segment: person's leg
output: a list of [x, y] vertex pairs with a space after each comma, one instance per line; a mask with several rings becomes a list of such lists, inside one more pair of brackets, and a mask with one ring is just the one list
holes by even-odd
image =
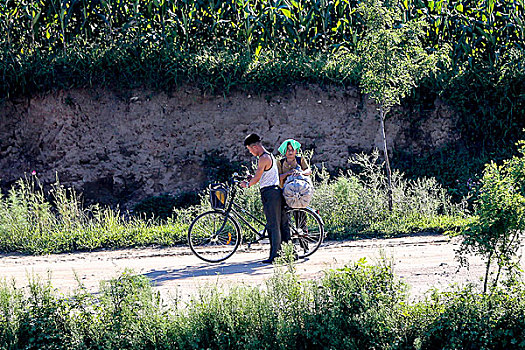
[[284, 197], [282, 197], [282, 190], [281, 193], [281, 226], [280, 224], [282, 242], [290, 242], [291, 238], [288, 215], [285, 208], [286, 203], [284, 199]]
[[271, 246], [269, 259], [272, 260], [277, 256], [280, 249], [281, 244], [281, 240], [280, 225], [281, 224], [280, 209], [281, 203], [280, 198], [280, 194], [279, 190], [275, 189], [261, 189], [261, 196], [263, 204], [263, 208], [267, 223], [267, 229], [269, 236]]

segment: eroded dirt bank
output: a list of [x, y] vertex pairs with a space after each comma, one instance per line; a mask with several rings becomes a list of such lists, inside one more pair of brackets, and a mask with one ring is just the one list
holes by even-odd
[[[149, 196], [199, 188], [206, 181], [206, 168], [212, 166], [205, 161], [207, 155], [215, 154], [233, 161], [250, 161], [251, 158], [242, 145], [242, 140], [248, 132], [263, 134], [265, 145], [274, 150], [284, 139], [292, 137], [301, 141], [306, 149], [314, 149], [313, 163], [333, 170], [348, 167], [347, 159], [353, 154], [382, 146], [376, 107], [355, 89], [323, 88], [316, 86], [296, 86], [287, 93], [257, 96], [239, 92], [226, 96], [207, 96], [191, 88], [181, 89], [170, 95], [145, 91], [71, 90], [23, 99], [0, 102], [0, 184], [5, 188], [24, 175], [35, 171], [43, 183], [54, 183], [57, 174], [62, 184], [77, 188], [88, 201], [122, 206]], [[427, 110], [409, 118], [410, 111], [398, 109], [386, 124], [389, 147], [408, 152], [425, 152], [457, 138], [454, 128], [454, 114], [437, 99], [433, 106]]]

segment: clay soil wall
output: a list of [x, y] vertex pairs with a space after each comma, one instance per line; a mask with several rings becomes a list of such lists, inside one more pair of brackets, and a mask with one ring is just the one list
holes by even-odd
[[[87, 201], [126, 206], [148, 196], [202, 188], [206, 181], [206, 154], [217, 154], [233, 161], [249, 162], [253, 159], [241, 144], [243, 139], [250, 131], [263, 134], [265, 146], [275, 152], [280, 142], [287, 138], [296, 138], [308, 149], [314, 149], [312, 163], [319, 166], [323, 163], [330, 170], [348, 167], [348, 159], [355, 153], [382, 147], [376, 106], [354, 88], [322, 88], [318, 86], [298, 86], [285, 93], [266, 95], [253, 95], [243, 92], [236, 92], [226, 96], [209, 96], [191, 88], [184, 88], [170, 94], [147, 91], [76, 90], [62, 91], [21, 99], [0, 102], [0, 181], [3, 188], [7, 188], [18, 179], [35, 171], [43, 183], [53, 183], [57, 175], [62, 184], [79, 189]], [[389, 148], [416, 153], [426, 152], [458, 138], [454, 128], [454, 113], [437, 99], [432, 109], [417, 115], [401, 108], [397, 109], [387, 121], [386, 129]]]

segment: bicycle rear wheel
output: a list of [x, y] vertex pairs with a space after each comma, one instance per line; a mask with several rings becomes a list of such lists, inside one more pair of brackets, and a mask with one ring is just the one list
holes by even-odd
[[214, 263], [224, 261], [234, 254], [240, 244], [241, 238], [239, 225], [230, 217], [219, 211], [209, 211], [198, 216], [191, 224], [188, 231], [188, 243], [193, 253], [199, 258], [205, 261]]
[[294, 245], [299, 258], [307, 257], [313, 254], [320, 246], [324, 238], [324, 228], [321, 219], [315, 212], [308, 208], [292, 208], [287, 211], [288, 214], [291, 239]]

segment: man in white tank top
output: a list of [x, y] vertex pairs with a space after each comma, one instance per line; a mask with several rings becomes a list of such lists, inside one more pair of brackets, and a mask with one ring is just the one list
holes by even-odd
[[279, 185], [279, 177], [276, 160], [261, 144], [261, 138], [256, 134], [250, 134], [244, 139], [244, 144], [252, 155], [258, 157], [258, 165], [254, 176], [248, 181], [241, 182], [241, 187], [246, 188], [259, 183], [264, 212], [267, 222], [267, 226], [271, 247], [269, 259], [264, 260], [263, 263], [272, 263], [277, 256], [281, 248], [281, 243], [290, 241], [290, 234], [287, 216], [284, 209], [284, 200], [282, 196], [282, 191]]

